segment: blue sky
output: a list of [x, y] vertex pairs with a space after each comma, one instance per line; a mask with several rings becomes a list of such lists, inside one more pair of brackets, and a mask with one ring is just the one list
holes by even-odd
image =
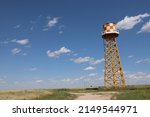
[[125, 0], [124, 1], [116, 0], [112, 2], [108, 0], [34, 0], [27, 1], [13, 0], [14, 1], [6, 0], [1, 0], [0, 3], [0, 89], [16, 89], [39, 88], [60, 88], [89, 87], [90, 85], [97, 86], [103, 86], [104, 52], [103, 42], [101, 37], [102, 25], [107, 22], [116, 22], [120, 34], [117, 40], [121, 61], [125, 74], [126, 84], [150, 84], [150, 15], [150, 9], [148, 0], [137, 1]]

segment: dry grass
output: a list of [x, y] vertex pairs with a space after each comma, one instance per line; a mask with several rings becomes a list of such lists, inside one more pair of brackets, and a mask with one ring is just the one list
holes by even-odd
[[0, 100], [24, 100], [37, 99], [46, 95], [49, 95], [53, 93], [51, 91], [39, 89], [40, 90], [8, 90], [4, 91], [6, 90], [0, 91]]
[[110, 91], [115, 91], [120, 93], [114, 95], [112, 99], [131, 99], [129, 100], [136, 99], [142, 99], [140, 100], [150, 99], [150, 85], [133, 85], [131, 86], [126, 86], [126, 88], [122, 89], [115, 89], [113, 88], [107, 89], [104, 87], [93, 88], [79, 89], [81, 88], [73, 89], [47, 89], [29, 90], [4, 90], [0, 91], [0, 100], [35, 100], [72, 100], [76, 98], [77, 96], [73, 93], [94, 93], [98, 92], [100, 93], [104, 92], [106, 94]]

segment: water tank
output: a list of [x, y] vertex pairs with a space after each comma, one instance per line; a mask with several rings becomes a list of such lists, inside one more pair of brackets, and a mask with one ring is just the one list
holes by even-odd
[[107, 23], [103, 25], [102, 39], [103, 38], [110, 38], [113, 37], [111, 38], [118, 37], [119, 33], [116, 28], [116, 23]]

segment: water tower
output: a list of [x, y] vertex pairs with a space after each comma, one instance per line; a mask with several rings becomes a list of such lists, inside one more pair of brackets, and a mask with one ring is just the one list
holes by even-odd
[[120, 58], [117, 44], [116, 40], [116, 37], [120, 36], [119, 35], [119, 33], [116, 28], [116, 24], [114, 23], [107, 23], [103, 25], [103, 29], [102, 36], [104, 44], [105, 61], [104, 76], [104, 85], [107, 87], [121, 88], [125, 87], [125, 82], [124, 75], [122, 67], [120, 60]]

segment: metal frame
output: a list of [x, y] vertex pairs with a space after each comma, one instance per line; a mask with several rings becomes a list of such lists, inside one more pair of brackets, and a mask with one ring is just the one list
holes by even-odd
[[104, 41], [104, 46], [105, 60], [105, 64], [104, 79], [104, 84], [106, 87], [123, 88], [125, 87], [125, 80], [123, 71], [122, 66], [120, 60], [120, 58], [117, 44], [116, 39], [116, 35], [107, 35], [106, 33]]

